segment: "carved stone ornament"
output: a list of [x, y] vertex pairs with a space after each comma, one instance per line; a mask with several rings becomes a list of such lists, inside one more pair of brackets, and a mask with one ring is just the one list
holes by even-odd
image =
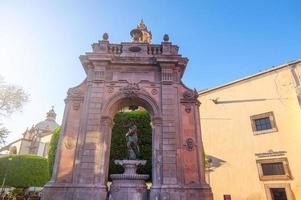
[[81, 91], [77, 88], [70, 88], [67, 93], [68, 97], [67, 95], [67, 101], [71, 100], [70, 101], [72, 102], [72, 106], [74, 110], [78, 110], [80, 107], [81, 102], [84, 100], [84, 97]]
[[193, 90], [188, 90], [184, 92], [183, 96], [184, 100], [197, 100], [198, 96], [198, 94], [196, 90], [195, 89]]
[[129, 97], [132, 96], [137, 96], [137, 94], [140, 90], [138, 83], [129, 83], [128, 85], [122, 88], [120, 88], [120, 90], [124, 95]]
[[107, 41], [109, 37], [108, 33], [105, 32], [102, 37], [103, 39], [103, 41]]
[[198, 100], [198, 93], [195, 89], [193, 90], [188, 90], [183, 93], [183, 99], [182, 97], [181, 102], [185, 107], [185, 111], [188, 113], [190, 113], [192, 109], [192, 106], [195, 105], [200, 105], [200, 102]]
[[188, 113], [190, 113], [192, 109], [192, 108], [191, 104], [184, 104], [185, 108], [185, 111]]
[[68, 137], [67, 135], [64, 140], [64, 145], [66, 149], [70, 150], [74, 148], [75, 147], [75, 143], [72, 138]]
[[152, 89], [151, 92], [152, 95], [154, 95], [158, 94], [158, 90], [156, 89]]
[[193, 139], [191, 138], [187, 138], [184, 145], [188, 151], [192, 151], [196, 145], [195, 144]]
[[113, 93], [114, 89], [114, 87], [108, 87], [107, 92], [109, 93]]

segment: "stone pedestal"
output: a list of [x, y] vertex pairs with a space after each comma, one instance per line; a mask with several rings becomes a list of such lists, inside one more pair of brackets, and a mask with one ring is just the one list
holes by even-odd
[[123, 174], [113, 174], [110, 176], [112, 180], [112, 184], [110, 188], [110, 200], [147, 200], [147, 188], [145, 182], [149, 177], [149, 175], [143, 174], [137, 174], [136, 171], [138, 166], [140, 165], [144, 165], [146, 164], [146, 160], [115, 160], [115, 164], [123, 166], [124, 170], [125, 170]]

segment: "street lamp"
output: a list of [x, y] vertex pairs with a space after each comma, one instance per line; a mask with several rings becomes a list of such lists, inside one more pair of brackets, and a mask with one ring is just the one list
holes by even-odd
[[[1, 189], [2, 193], [4, 190], [4, 188], [2, 187], [4, 187], [7, 175], [9, 166], [9, 162], [8, 162], [7, 166], [5, 170], [5, 173], [2, 184]], [[7, 159], [9, 160], [7, 161], [11, 161], [13, 159], [10, 157]]]

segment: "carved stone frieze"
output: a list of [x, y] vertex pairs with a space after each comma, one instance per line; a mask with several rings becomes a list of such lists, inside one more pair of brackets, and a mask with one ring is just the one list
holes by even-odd
[[138, 92], [140, 91], [140, 87], [139, 87], [138, 83], [129, 83], [127, 86], [120, 88], [120, 90], [124, 95], [129, 97], [132, 96], [137, 96]]

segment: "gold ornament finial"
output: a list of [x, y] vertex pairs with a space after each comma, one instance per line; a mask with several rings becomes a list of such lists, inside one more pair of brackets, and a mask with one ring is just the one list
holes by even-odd
[[152, 35], [150, 31], [148, 31], [147, 27], [144, 23], [143, 19], [142, 18], [140, 22], [137, 26], [137, 28], [132, 30], [131, 33], [132, 38], [133, 42], [140, 42], [151, 43]]

